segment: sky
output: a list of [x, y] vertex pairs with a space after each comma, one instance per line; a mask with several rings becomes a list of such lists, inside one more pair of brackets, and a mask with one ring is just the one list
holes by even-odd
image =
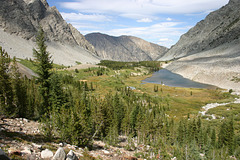
[[113, 36], [129, 35], [138, 37], [150, 42], [158, 44], [169, 48], [177, 42], [182, 34], [186, 33], [191, 28], [196, 25], [196, 23], [202, 20], [211, 12], [218, 9], [227, 4], [229, 0], [47, 0], [50, 6], [56, 6], [62, 16], [67, 22], [72, 24], [76, 28], [84, 35], [95, 32], [99, 32]]

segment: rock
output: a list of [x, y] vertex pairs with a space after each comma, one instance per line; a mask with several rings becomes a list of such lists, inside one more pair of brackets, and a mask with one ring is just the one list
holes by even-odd
[[102, 150], [103, 154], [108, 155], [110, 154], [110, 152], [106, 150]]
[[9, 155], [10, 154], [17, 155], [21, 155], [21, 150], [20, 152], [17, 148], [13, 147], [10, 147], [8, 150]]
[[75, 154], [71, 149], [67, 155], [67, 159], [65, 160], [78, 160], [77, 156]]
[[33, 147], [38, 148], [36, 149], [41, 149], [42, 147], [42, 145], [39, 145], [35, 143], [32, 143]]
[[23, 117], [23, 121], [26, 123], [30, 122], [29, 121], [28, 119], [24, 118]]
[[1, 149], [0, 150], [0, 160], [9, 160], [11, 159], [7, 156], [6, 156], [5, 152]]
[[47, 149], [46, 149], [42, 151], [41, 154], [41, 158], [49, 158], [53, 157], [53, 152]]
[[27, 156], [27, 160], [36, 160], [37, 159], [36, 154], [32, 154]]
[[59, 143], [60, 148], [61, 147], [64, 147], [64, 143], [60, 142], [62, 143]]
[[58, 149], [55, 154], [53, 158], [51, 159], [54, 160], [65, 160], [66, 158], [66, 154], [63, 148], [62, 147], [58, 148]]
[[25, 149], [20, 152], [23, 154], [31, 154], [32, 152], [30, 148], [25, 146], [24, 148]]

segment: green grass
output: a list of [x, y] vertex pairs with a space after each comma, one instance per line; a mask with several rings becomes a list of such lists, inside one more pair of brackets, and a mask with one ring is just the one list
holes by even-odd
[[[59, 74], [72, 76], [76, 80], [86, 80], [89, 84], [92, 82], [95, 89], [94, 93], [102, 96], [103, 97], [109, 92], [115, 93], [117, 88], [122, 88], [127, 86], [136, 87], [135, 93], [140, 95], [144, 94], [144, 93], [153, 97], [159, 97], [155, 99], [159, 103], [170, 106], [170, 111], [168, 111], [168, 114], [173, 117], [186, 117], [188, 114], [193, 115], [197, 115], [201, 108], [208, 103], [213, 103], [217, 102], [220, 103], [229, 102], [233, 101], [235, 97], [228, 93], [218, 89], [214, 90], [207, 89], [185, 88], [163, 86], [159, 84], [153, 84], [147, 83], [143, 84], [141, 81], [152, 75], [146, 75], [147, 70], [148, 69], [140, 66], [136, 68], [128, 69], [115, 70], [107, 68], [107, 69], [94, 68], [74, 70], [61, 69], [65, 67], [65, 66], [58, 65], [54, 64], [54, 70]], [[26, 66], [36, 72], [36, 67], [32, 61], [20, 59], [20, 63]], [[141, 76], [131, 76], [131, 73], [141, 73]], [[221, 110], [212, 110], [218, 114], [223, 114]], [[158, 92], [154, 92], [154, 86], [158, 86]], [[97, 75], [99, 71], [101, 71], [101, 75]], [[229, 116], [228, 113], [223, 113], [227, 116]]]
[[23, 65], [30, 69], [36, 73], [37, 71], [37, 67], [33, 61], [24, 59], [18, 59], [19, 61], [18, 62]]
[[[37, 71], [37, 65], [36, 67], [37, 63], [33, 61], [30, 59], [31, 60], [23, 59], [19, 59], [18, 57], [18, 62], [23, 65], [30, 69], [34, 72], [36, 73]], [[66, 66], [55, 64], [53, 62], [53, 70], [61, 69], [68, 68]]]

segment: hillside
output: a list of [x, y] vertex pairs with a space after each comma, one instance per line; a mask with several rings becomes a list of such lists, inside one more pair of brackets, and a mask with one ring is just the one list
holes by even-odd
[[105, 60], [126, 61], [149, 61], [154, 60], [158, 57], [163, 55], [168, 49], [165, 47], [160, 46], [156, 44], [151, 43], [139, 38], [131, 36], [125, 36], [115, 37], [104, 34], [98, 33], [90, 33], [92, 34], [87, 34], [85, 37], [95, 48], [97, 52], [98, 56]]
[[54, 7], [49, 6], [46, 0], [11, 0], [7, 1], [1, 1], [0, 10], [0, 44], [11, 56], [15, 56], [21, 58], [32, 57], [32, 48], [36, 46], [34, 46], [35, 37], [40, 25], [46, 34], [46, 38], [48, 46], [49, 46], [48, 50], [52, 53], [53, 57], [55, 63], [67, 65], [73, 65], [75, 61], [79, 61], [83, 63], [95, 63], [99, 62], [99, 58], [95, 54], [95, 50], [93, 46], [89, 43], [79, 31], [70, 24], [67, 23], [62, 17], [58, 10]]
[[[180, 58], [194, 54], [198, 54], [200, 52], [210, 50], [215, 48], [223, 44], [232, 42], [240, 37], [240, 0], [230, 0], [228, 4], [217, 10], [211, 13], [203, 20], [198, 23], [185, 34], [181, 36], [180, 40], [162, 57], [161, 56], [160, 60], [168, 60], [176, 58]], [[214, 56], [214, 53], [210, 54]]]
[[166, 68], [185, 77], [199, 82], [211, 84], [218, 86], [222, 88], [231, 89], [240, 89], [239, 85], [232, 80], [234, 76], [239, 77], [240, 73], [240, 27], [240, 1], [236, 0], [230, 0], [228, 4], [218, 10], [211, 13], [203, 20], [185, 34], [181, 36], [180, 40], [162, 57], [158, 60], [168, 60], [176, 58], [177, 60]]

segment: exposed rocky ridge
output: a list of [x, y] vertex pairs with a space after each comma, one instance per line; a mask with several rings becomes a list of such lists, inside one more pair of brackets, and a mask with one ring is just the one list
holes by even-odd
[[190, 55], [200, 52], [212, 49], [222, 44], [231, 42], [236, 39], [240, 37], [240, 0], [230, 0], [229, 3], [218, 10], [211, 13], [203, 20], [199, 22], [196, 26], [189, 30], [186, 34], [182, 35], [180, 39], [164, 56], [159, 59], [161, 60], [168, 60], [176, 58], [179, 58]]
[[87, 34], [85, 37], [95, 48], [99, 57], [106, 60], [127, 61], [138, 61], [151, 60], [155, 60], [158, 56], [162, 56], [168, 49], [165, 47], [160, 46], [156, 44], [151, 43], [136, 37], [130, 36], [125, 36], [115, 37], [104, 34], [98, 33], [90, 33], [92, 34]]
[[[99, 61], [99, 59], [95, 55], [95, 50], [93, 46], [89, 43], [81, 33], [70, 24], [67, 23], [62, 17], [58, 10], [54, 7], [49, 7], [49, 6], [46, 0], [5, 0], [1, 1], [0, 10], [0, 29], [7, 33], [11, 35], [15, 35], [29, 41], [28, 44], [32, 44], [31, 41], [35, 41], [35, 36], [41, 25], [46, 35], [47, 42], [53, 44], [59, 52], [58, 46], [66, 46], [69, 48], [74, 48], [71, 50], [75, 50], [74, 55], [68, 54], [69, 58], [77, 60], [71, 61], [71, 65], [72, 64], [80, 59], [76, 55], [81, 56], [82, 53], [89, 56], [90, 63], [92, 58], [94, 62]], [[4, 41], [6, 43], [5, 39], [10, 39], [6, 35], [0, 40], [0, 45], [3, 45]], [[56, 56], [52, 56], [56, 59], [62, 54], [58, 53]], [[23, 52], [22, 54], [29, 58], [29, 54]], [[15, 54], [8, 50], [10, 55]], [[16, 48], [13, 44], [11, 48]], [[26, 50], [26, 52], [31, 52], [27, 50]], [[59, 64], [65, 64], [64, 62]], [[33, 44], [31, 48], [32, 51]], [[64, 49], [62, 52], [65, 52]]]

